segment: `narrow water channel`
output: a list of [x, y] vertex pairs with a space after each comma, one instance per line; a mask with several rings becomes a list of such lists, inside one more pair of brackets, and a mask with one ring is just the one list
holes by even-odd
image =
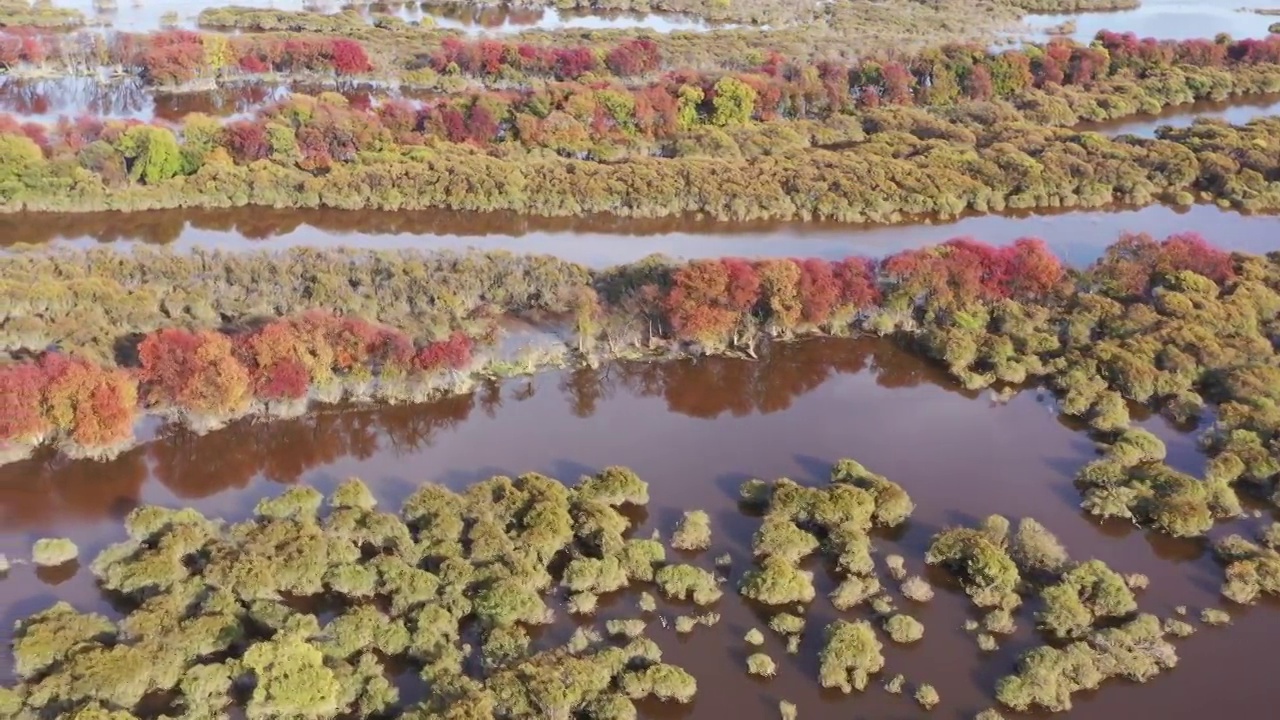
[[994, 244], [1008, 244], [1021, 237], [1039, 237], [1064, 259], [1079, 266], [1089, 263], [1124, 232], [1146, 232], [1160, 239], [1174, 233], [1194, 232], [1227, 249], [1263, 253], [1276, 249], [1280, 230], [1279, 216], [1250, 216], [1206, 205], [1181, 210], [1162, 206], [1098, 211], [1067, 211], [1055, 214], [984, 215], [931, 224], [850, 226], [836, 223], [770, 222], [728, 223], [692, 218], [640, 220], [607, 216], [579, 218], [529, 218], [506, 213], [408, 212], [318, 210], [282, 210], [256, 208], [44, 215], [0, 215], [0, 245], [30, 251], [52, 246], [80, 248], [161, 245], [180, 251], [202, 248], [235, 251], [297, 247], [354, 247], [380, 249], [499, 250], [551, 254], [597, 268], [632, 261], [657, 253], [679, 258], [736, 256], [841, 258], [852, 255], [877, 256], [966, 236]]

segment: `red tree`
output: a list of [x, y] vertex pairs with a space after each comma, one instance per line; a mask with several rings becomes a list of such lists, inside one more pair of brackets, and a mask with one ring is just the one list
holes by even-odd
[[33, 363], [24, 362], [0, 366], [0, 444], [13, 441], [38, 440], [53, 428], [43, 414], [43, 390], [46, 378], [40, 367]]

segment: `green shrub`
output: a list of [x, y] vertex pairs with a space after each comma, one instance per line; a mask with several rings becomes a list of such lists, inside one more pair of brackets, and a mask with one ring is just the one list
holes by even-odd
[[776, 675], [777, 669], [776, 663], [767, 654], [761, 653], [754, 653], [747, 658], [747, 666], [749, 674], [763, 677], [772, 677]]
[[42, 538], [35, 542], [32, 549], [32, 560], [36, 565], [44, 567], [54, 567], [73, 561], [78, 557], [79, 550], [75, 543], [66, 538]]
[[816, 592], [813, 582], [813, 575], [782, 559], [770, 557], [765, 559], [760, 566], [745, 573], [740, 584], [740, 591], [743, 596], [767, 605], [784, 605], [798, 603], [806, 603], [813, 600]]
[[819, 679], [823, 688], [839, 688], [847, 694], [855, 690], [864, 691], [871, 675], [880, 671], [884, 665], [882, 646], [870, 624], [861, 620], [853, 622], [838, 620], [827, 626], [824, 633], [824, 645], [819, 655], [820, 664]]

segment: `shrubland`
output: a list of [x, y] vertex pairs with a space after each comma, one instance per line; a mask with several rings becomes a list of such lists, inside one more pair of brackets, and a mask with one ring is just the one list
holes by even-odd
[[[1155, 139], [1106, 137], [1065, 128], [1079, 121], [1155, 111], [1174, 103], [1280, 88], [1280, 41], [1149, 43], [1109, 34], [1090, 47], [1065, 43], [992, 55], [956, 46], [926, 56], [801, 67], [776, 57], [735, 73], [653, 72], [661, 60], [639, 39], [609, 51], [622, 76], [602, 79], [553, 58], [536, 61], [515, 48], [446, 47], [447, 66], [525, 61], [547, 76], [529, 87], [448, 91], [423, 103], [389, 100], [374, 107], [353, 107], [339, 95], [297, 96], [225, 123], [194, 113], [178, 127], [89, 118], [64, 119], [53, 127], [0, 119], [0, 209], [61, 211], [236, 206], [496, 210], [551, 216], [578, 216], [595, 213], [655, 218], [697, 211], [720, 219], [809, 218], [886, 222], [913, 215], [953, 216], [968, 211], [1212, 200], [1251, 211], [1280, 207], [1274, 184], [1273, 120], [1226, 128], [1214, 123], [1167, 131]], [[290, 62], [320, 63], [318, 73], [346, 54], [335, 48], [281, 54]], [[210, 69], [203, 40], [189, 40], [192, 68]], [[177, 70], [142, 70], [176, 78]]]
[[[0, 259], [0, 334], [11, 361], [0, 369], [5, 409], [0, 434], [12, 452], [51, 442], [76, 455], [105, 454], [128, 443], [139, 410], [160, 413], [198, 428], [241, 415], [297, 411], [306, 400], [364, 399], [411, 400], [462, 386], [496, 359], [486, 344], [504, 316], [537, 313], [557, 318], [570, 349], [560, 362], [684, 353], [757, 355], [769, 340], [869, 332], [892, 336], [943, 365], [968, 388], [1042, 381], [1058, 392], [1061, 411], [1087, 419], [1104, 452], [1078, 474], [1086, 510], [1102, 517], [1121, 517], [1177, 536], [1197, 535], [1241, 511], [1238, 491], [1269, 498], [1276, 484], [1275, 348], [1280, 300], [1277, 258], [1223, 253], [1196, 236], [1180, 235], [1161, 241], [1139, 235], [1122, 237], [1089, 269], [1067, 270], [1036, 240], [995, 248], [966, 239], [902, 252], [881, 260], [700, 260], [679, 264], [660, 258], [595, 272], [571, 263], [538, 257], [298, 250], [282, 254], [109, 252], [13, 255]], [[984, 557], [969, 589], [992, 606], [1002, 606], [1016, 574], [1055, 578], [1069, 558], [1042, 529], [1024, 522], [1016, 530], [997, 524], [936, 547], [936, 562], [956, 567]], [[822, 516], [770, 516], [755, 537], [756, 558], [782, 568], [833, 542], [843, 570], [861, 576], [874, 568], [854, 526], [834, 525]], [[1163, 444], [1149, 432], [1129, 426], [1128, 403], [1142, 403], [1178, 418], [1194, 416], [1209, 402], [1218, 409], [1203, 439], [1211, 457], [1204, 479], [1165, 466]], [[854, 463], [836, 467], [834, 488], [873, 498], [870, 521], [888, 526], [903, 522], [913, 506], [901, 489]], [[744, 489], [753, 503], [766, 502], [776, 490], [764, 483]], [[689, 521], [680, 544], [701, 547], [703, 529]], [[850, 586], [840, 593], [850, 603], [866, 592]]]

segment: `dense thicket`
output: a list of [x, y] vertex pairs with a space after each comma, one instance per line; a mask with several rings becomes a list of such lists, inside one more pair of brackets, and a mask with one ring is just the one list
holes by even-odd
[[[518, 89], [449, 93], [421, 103], [392, 100], [373, 107], [351, 107], [340, 95], [298, 96], [228, 123], [194, 113], [179, 128], [86, 118], [62, 120], [53, 128], [0, 117], [0, 208], [62, 211], [255, 204], [302, 207], [495, 210], [554, 216], [605, 213], [649, 218], [696, 211], [720, 218], [822, 217], [850, 221], [891, 221], [906, 213], [952, 216], [961, 212], [1211, 199], [1256, 211], [1280, 207], [1273, 119], [1242, 127], [1194, 126], [1149, 139], [1111, 138], [1048, 127], [1154, 110], [1176, 102], [1280, 88], [1280, 40], [1160, 43], [1104, 33], [1093, 47], [1061, 43], [995, 55], [958, 46], [899, 60], [801, 66], [770, 57], [749, 73], [672, 72], [634, 86], [598, 79], [601, 62], [623, 76], [650, 75], [662, 62], [653, 44], [638, 39], [598, 53], [454, 42], [442, 46], [428, 61], [437, 68], [497, 77], [508, 64], [556, 80]], [[137, 57], [186, 58], [187, 66], [205, 73], [232, 61], [206, 57], [240, 53], [223, 36], [176, 35]], [[272, 63], [332, 63], [345, 39], [308, 44], [303, 38], [264, 52]], [[179, 71], [152, 69], [150, 75], [172, 75]]]
[[[571, 116], [557, 111], [536, 122], [532, 147], [507, 140], [492, 148], [447, 141], [433, 133], [482, 133], [493, 127], [448, 110], [415, 131], [417, 115], [397, 116], [391, 104], [380, 111], [358, 111], [340, 104], [296, 98], [255, 121], [242, 120], [223, 125], [202, 116], [190, 116], [181, 141], [167, 128], [92, 121], [62, 123], [50, 133], [44, 127], [9, 128], [28, 134], [0, 134], [0, 210], [84, 211], [98, 209], [134, 210], [186, 206], [219, 207], [246, 206], [512, 211], [531, 215], [568, 216], [602, 213], [648, 218], [702, 212], [721, 219], [825, 218], [851, 222], [890, 222], [915, 213], [948, 217], [967, 211], [991, 212], [1009, 208], [1102, 207], [1114, 204], [1189, 203], [1202, 198], [1257, 212], [1280, 208], [1276, 119], [1265, 119], [1234, 127], [1210, 122], [1164, 132], [1158, 139], [1107, 138], [1091, 133], [999, 122], [973, 129], [909, 110], [887, 111], [866, 121], [890, 123], [870, 135], [845, 115], [817, 124], [766, 123], [725, 129], [707, 123], [660, 140], [622, 134], [618, 139], [640, 144], [633, 152], [594, 138]], [[560, 156], [559, 150], [574, 156], [599, 152], [616, 160], [599, 161]], [[676, 157], [651, 157], [661, 146]]]
[[[473, 362], [471, 339], [487, 337], [496, 317], [537, 311], [561, 317], [571, 353], [581, 359], [641, 355], [663, 349], [756, 354], [762, 339], [868, 331], [902, 338], [972, 388], [1042, 379], [1061, 393], [1061, 410], [1087, 419], [1108, 450], [1079, 473], [1087, 510], [1101, 517], [1123, 517], [1175, 535], [1200, 535], [1218, 519], [1239, 514], [1238, 487], [1269, 496], [1275, 490], [1280, 421], [1275, 415], [1280, 321], [1280, 256], [1227, 255], [1194, 236], [1126, 236], [1085, 272], [1070, 273], [1036, 240], [996, 249], [967, 239], [900, 253], [881, 260], [704, 260], [675, 265], [660, 258], [598, 272], [549, 258], [298, 250], [281, 255], [92, 252], [6, 257], [0, 263], [2, 342], [16, 360], [0, 372], [6, 405], [3, 439], [17, 452], [50, 440], [77, 452], [129, 439], [136, 405], [194, 420], [294, 408], [303, 397], [412, 399], [465, 383], [466, 368], [520, 371], [538, 364], [483, 354]], [[1150, 404], [1179, 419], [1195, 416], [1206, 402], [1217, 404], [1216, 421], [1204, 438], [1212, 458], [1204, 480], [1168, 468], [1158, 439], [1128, 426], [1130, 402]]]

